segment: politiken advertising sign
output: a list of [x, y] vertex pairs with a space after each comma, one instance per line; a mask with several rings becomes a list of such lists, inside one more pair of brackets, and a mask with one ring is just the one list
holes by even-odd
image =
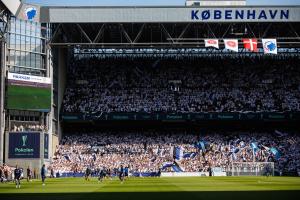
[[20, 81], [33, 83], [48, 84], [50, 85], [51, 83], [51, 79], [47, 77], [36, 76], [28, 75], [13, 73], [8, 73], [8, 80]]
[[8, 158], [40, 158], [40, 133], [38, 132], [12, 132], [10, 133], [9, 134], [9, 151]]

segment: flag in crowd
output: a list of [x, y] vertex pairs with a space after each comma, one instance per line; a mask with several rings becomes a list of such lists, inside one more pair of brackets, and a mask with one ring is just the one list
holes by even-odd
[[252, 149], [253, 155], [253, 161], [255, 161], [255, 154], [259, 149], [259, 148], [256, 142], [252, 142], [250, 145]]
[[175, 150], [175, 159], [177, 160], [181, 160], [183, 157], [183, 148], [181, 147], [176, 147]]
[[280, 158], [280, 154], [278, 150], [274, 147], [273, 147], [271, 148], [270, 149], [271, 153], [274, 155], [277, 160]]
[[183, 154], [183, 158], [193, 158], [198, 154], [195, 152], [188, 152], [190, 153], [185, 153]]
[[262, 145], [261, 145], [265, 150], [269, 151], [270, 148], [266, 146]]
[[[262, 39], [262, 43], [264, 52], [266, 54], [277, 54], [277, 40], [275, 39]], [[244, 38], [243, 40], [242, 38], [243, 46], [244, 48], [252, 52], [258, 52], [258, 39], [254, 38]], [[224, 43], [225, 49], [227, 49], [231, 51], [238, 52], [238, 39], [224, 39]], [[219, 40], [217, 39], [206, 39], [204, 40], [205, 44], [205, 47], [212, 47], [218, 49], [219, 49]]]
[[237, 157], [235, 153], [232, 153], [232, 159], [235, 160], [237, 159]]
[[169, 167], [172, 167], [173, 165], [173, 163], [171, 162], [165, 162], [162, 167], [163, 170]]
[[195, 145], [195, 146], [202, 150], [205, 154], [206, 151], [205, 142], [201, 140]]
[[254, 152], [258, 150], [259, 149], [256, 142], [252, 142], [251, 144], [251, 148], [255, 151]]

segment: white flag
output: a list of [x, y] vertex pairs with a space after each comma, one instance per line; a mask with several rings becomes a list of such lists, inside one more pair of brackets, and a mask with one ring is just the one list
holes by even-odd
[[219, 43], [218, 39], [205, 39], [205, 47], [213, 47], [219, 49]]
[[226, 49], [231, 50], [237, 52], [238, 52], [238, 40], [236, 39], [224, 39], [224, 44]]
[[277, 40], [275, 39], [262, 39], [262, 42], [265, 55], [266, 54], [277, 54]]

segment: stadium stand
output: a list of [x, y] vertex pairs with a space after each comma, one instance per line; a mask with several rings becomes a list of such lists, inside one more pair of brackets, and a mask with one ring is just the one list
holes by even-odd
[[1, 183], [5, 182], [9, 180], [11, 180], [11, 175], [13, 170], [12, 169], [12, 168], [4, 164], [0, 166], [0, 181]]
[[292, 58], [252, 57], [240, 58], [221, 57], [185, 59], [138, 59], [132, 58], [124, 59], [104, 59], [96, 57], [89, 58], [76, 58], [70, 61], [68, 72], [67, 86], [63, 103], [63, 113], [81, 113], [144, 112], [150, 113], [161, 112], [185, 113], [194, 112], [276, 112], [299, 111], [300, 85], [299, 57]]
[[60, 175], [67, 174], [83, 174], [86, 168], [89, 167], [95, 171], [103, 168], [115, 171], [120, 165], [129, 166], [131, 174], [142, 173], [157, 173], [160, 168], [162, 172], [180, 171], [189, 172], [206, 172], [215, 167], [220, 167], [224, 171], [228, 171], [231, 166], [232, 162], [275, 162], [275, 172], [281, 175], [284, 173], [295, 173], [300, 172], [300, 147], [299, 149], [300, 137], [295, 133], [288, 133], [277, 131], [273, 133], [267, 132], [211, 132], [203, 134], [197, 134], [186, 131], [122, 131], [78, 133], [67, 134], [62, 140], [60, 145], [57, 146], [50, 168]]
[[35, 124], [27, 122], [22, 122], [24, 123], [15, 123], [11, 129], [12, 132], [20, 132], [37, 131], [46, 131], [47, 129], [48, 128], [43, 125]]

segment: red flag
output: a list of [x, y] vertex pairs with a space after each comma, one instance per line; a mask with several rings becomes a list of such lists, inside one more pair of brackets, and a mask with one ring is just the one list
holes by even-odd
[[243, 39], [244, 48], [254, 52], [258, 52], [257, 43], [257, 39], [253, 38], [255, 39]]

